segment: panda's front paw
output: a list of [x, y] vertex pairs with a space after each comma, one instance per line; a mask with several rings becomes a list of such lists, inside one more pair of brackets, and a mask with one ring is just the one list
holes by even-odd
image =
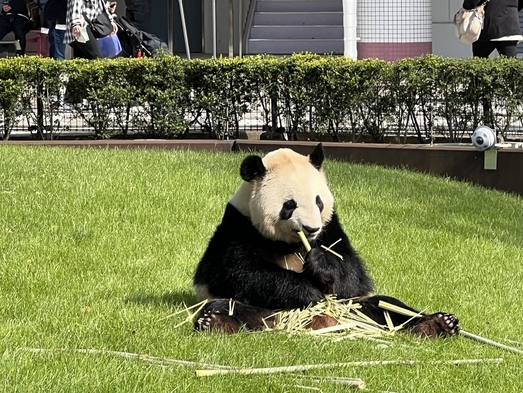
[[195, 325], [195, 329], [205, 331], [220, 332], [229, 334], [238, 332], [241, 326], [237, 320], [229, 315], [223, 314], [218, 311], [209, 310], [205, 310], [196, 318]]
[[325, 253], [321, 248], [315, 247], [310, 250], [307, 254], [305, 258], [304, 270], [302, 271], [306, 274], [316, 279], [325, 284], [333, 280], [333, 275], [332, 266], [329, 266]]
[[324, 269], [326, 265], [326, 258], [324, 253], [322, 249], [318, 247], [314, 247], [306, 254], [304, 268], [305, 268], [312, 272]]
[[446, 337], [454, 335], [459, 332], [459, 320], [455, 315], [441, 312], [438, 312], [424, 317], [414, 326], [413, 333], [423, 336], [430, 337]]

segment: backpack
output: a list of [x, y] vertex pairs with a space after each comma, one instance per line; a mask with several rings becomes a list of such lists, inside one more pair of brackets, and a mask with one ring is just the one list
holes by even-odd
[[456, 37], [462, 42], [470, 44], [478, 40], [479, 37], [483, 28], [484, 16], [484, 8], [488, 0], [471, 10], [460, 9], [455, 15], [453, 21], [455, 28]]
[[25, 0], [26, 5], [29, 19], [31, 21], [32, 25], [32, 29], [40, 29], [41, 27], [41, 11], [39, 5], [32, 0]]
[[151, 56], [158, 50], [168, 51], [168, 47], [167, 44], [153, 34], [140, 30], [127, 18], [123, 16], [118, 16], [115, 21], [119, 27], [118, 34], [123, 49], [129, 56], [136, 57], [139, 50], [145, 56]]

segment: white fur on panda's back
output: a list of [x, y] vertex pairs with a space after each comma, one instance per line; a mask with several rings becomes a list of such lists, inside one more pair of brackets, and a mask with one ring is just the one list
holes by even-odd
[[[289, 149], [279, 149], [267, 154], [263, 159], [263, 163], [268, 171], [261, 181], [256, 179], [249, 183], [244, 182], [229, 202], [246, 216], [250, 217], [253, 224], [262, 235], [270, 239], [284, 241], [288, 243], [296, 243], [301, 241], [296, 233], [304, 225], [314, 228], [323, 226], [330, 220], [333, 210], [334, 199], [329, 189], [323, 172], [315, 168], [310, 162], [308, 156], [304, 156]], [[290, 199], [294, 199], [298, 206], [289, 220], [281, 220], [279, 214], [283, 203]], [[318, 194], [323, 202], [324, 208], [321, 214], [315, 200]]]

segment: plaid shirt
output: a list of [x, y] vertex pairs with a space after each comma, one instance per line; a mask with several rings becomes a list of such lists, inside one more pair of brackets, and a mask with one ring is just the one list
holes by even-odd
[[86, 18], [90, 21], [98, 16], [101, 12], [106, 12], [112, 21], [113, 17], [108, 10], [107, 5], [104, 0], [67, 0], [66, 31], [64, 39], [64, 43], [68, 44], [74, 42], [75, 38], [71, 28], [75, 25], [79, 25], [83, 27], [87, 26]]

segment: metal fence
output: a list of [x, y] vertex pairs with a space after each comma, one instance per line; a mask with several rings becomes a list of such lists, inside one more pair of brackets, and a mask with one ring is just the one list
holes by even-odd
[[[314, 120], [314, 108], [303, 118], [298, 127], [292, 125], [292, 120], [283, 114], [274, 115], [275, 119], [271, 118], [272, 108], [264, 108], [258, 107], [251, 110], [236, 120], [217, 125], [210, 133], [203, 115], [196, 117], [187, 116], [187, 128], [182, 136], [187, 137], [227, 139], [233, 138], [252, 139], [318, 139], [318, 134], [327, 140], [359, 142], [380, 142], [378, 138], [363, 127], [355, 131], [354, 124], [337, 123], [335, 118], [331, 121], [336, 124], [336, 128], [324, 124], [319, 127]], [[9, 130], [4, 118], [5, 114], [0, 109], [0, 126], [4, 133], [4, 139], [15, 139], [19, 138], [42, 139], [122, 137], [157, 137], [153, 130], [147, 130], [135, 125], [140, 121], [133, 121], [133, 117], [142, 117], [142, 123], [147, 124], [147, 113], [141, 107], [131, 108], [128, 114], [127, 123], [123, 123], [121, 112], [108, 113], [103, 134], [96, 131], [92, 124], [96, 116], [90, 109], [90, 105], [71, 105], [64, 103], [56, 112], [52, 119], [44, 117], [35, 103], [32, 111], [18, 117]], [[403, 121], [382, 121], [377, 131], [382, 137], [382, 142], [411, 143], [427, 143], [432, 141], [447, 142], [456, 142], [467, 141], [473, 131], [472, 127], [455, 130], [448, 129], [446, 120], [426, 111], [405, 114]], [[504, 123], [503, 129], [496, 127], [506, 141], [523, 141], [523, 119], [511, 122], [505, 119], [504, 109], [493, 105], [498, 123]], [[166, 137], [175, 137], [180, 135], [173, 134]]]

